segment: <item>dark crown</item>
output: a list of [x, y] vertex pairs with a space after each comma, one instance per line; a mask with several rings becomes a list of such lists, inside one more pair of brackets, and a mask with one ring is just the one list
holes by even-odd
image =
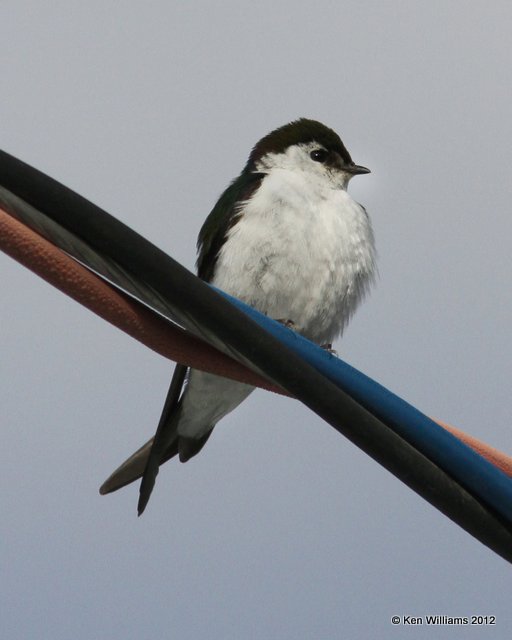
[[253, 166], [260, 159], [268, 153], [282, 153], [290, 146], [302, 143], [316, 142], [327, 150], [336, 151], [347, 164], [352, 163], [352, 159], [343, 144], [340, 138], [336, 132], [317, 121], [304, 118], [300, 118], [274, 130], [259, 141], [254, 147], [248, 159], [248, 164]]

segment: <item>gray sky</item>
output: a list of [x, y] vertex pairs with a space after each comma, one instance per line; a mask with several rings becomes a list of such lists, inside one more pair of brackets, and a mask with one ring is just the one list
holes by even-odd
[[[341, 356], [427, 413], [446, 420], [504, 450], [510, 451], [511, 202], [510, 157], [512, 91], [510, 39], [512, 8], [509, 2], [240, 2], [17, 2], [0, 4], [2, 32], [0, 123], [0, 147], [46, 172], [115, 215], [192, 269], [197, 231], [221, 191], [239, 171], [252, 145], [271, 129], [299, 116], [318, 118], [339, 132], [356, 162], [371, 167], [373, 174], [353, 180], [349, 189], [371, 214], [378, 244], [380, 280], [337, 347]], [[2, 407], [2, 636], [10, 639], [171, 638], [396, 638], [407, 632], [390, 624], [391, 615], [497, 615], [497, 626], [474, 631], [476, 637], [501, 637], [512, 627], [510, 566], [447, 519], [296, 402], [259, 391], [221, 424], [202, 454], [185, 465], [166, 464], [144, 517], [136, 518], [137, 485], [102, 498], [96, 490], [112, 469], [155, 430], [173, 366], [79, 306], [4, 255], [0, 255], [0, 400]], [[422, 627], [414, 630], [414, 638], [467, 638], [466, 628]]]

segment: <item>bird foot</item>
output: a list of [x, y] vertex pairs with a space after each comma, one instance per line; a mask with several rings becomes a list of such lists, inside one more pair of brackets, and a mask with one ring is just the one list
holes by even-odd
[[338, 355], [337, 351], [332, 348], [332, 344], [331, 343], [328, 343], [320, 345], [322, 349], [323, 349], [333, 356], [337, 356]]
[[294, 330], [295, 328], [295, 323], [290, 319], [277, 319], [276, 321], [280, 323], [287, 328]]

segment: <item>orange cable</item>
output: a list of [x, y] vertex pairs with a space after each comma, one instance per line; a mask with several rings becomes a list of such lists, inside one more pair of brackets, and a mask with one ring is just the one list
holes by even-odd
[[[67, 295], [162, 356], [189, 366], [283, 394], [286, 393], [249, 369], [191, 334], [168, 321], [126, 294], [110, 285], [77, 262], [51, 243], [0, 208], [0, 249]], [[450, 432], [506, 474], [512, 478], [512, 457], [445, 423], [435, 420], [438, 424]]]

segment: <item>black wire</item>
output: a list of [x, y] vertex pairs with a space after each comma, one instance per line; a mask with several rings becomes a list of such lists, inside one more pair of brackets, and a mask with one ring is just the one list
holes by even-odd
[[228, 352], [292, 394], [442, 512], [500, 555], [512, 562], [512, 531], [499, 514], [479, 501], [443, 471], [311, 366], [171, 258], [113, 217], [62, 185], [4, 152], [0, 152], [0, 184], [36, 209], [28, 210], [18, 203], [18, 214], [28, 224], [42, 214], [49, 217], [105, 261], [121, 269], [120, 286], [132, 293], [135, 285], [136, 297], [174, 319], [221, 349]]

